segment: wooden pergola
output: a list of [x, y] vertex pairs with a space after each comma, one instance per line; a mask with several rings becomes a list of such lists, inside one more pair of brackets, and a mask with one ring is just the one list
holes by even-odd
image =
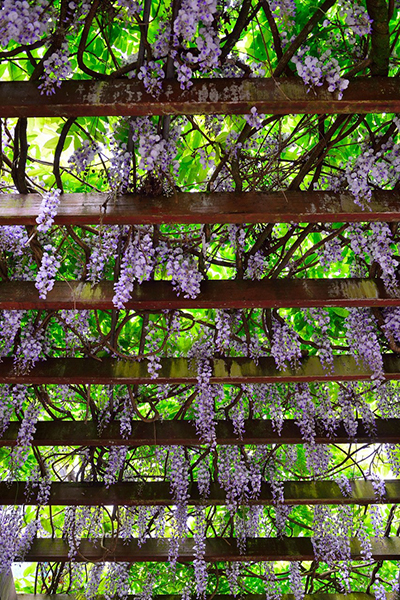
[[[307, 93], [302, 83], [283, 80], [197, 80], [189, 91], [181, 92], [177, 82], [168, 82], [157, 100], [145, 93], [139, 83], [132, 81], [68, 81], [51, 97], [40, 96], [34, 83], [20, 82], [0, 83], [0, 117], [65, 117], [119, 115], [245, 114], [254, 106], [260, 112], [272, 114], [361, 114], [373, 112], [400, 112], [400, 81], [395, 79], [376, 78], [353, 80], [341, 101], [320, 87], [315, 94]], [[138, 196], [129, 195], [111, 198], [104, 194], [63, 194], [55, 223], [65, 225], [99, 224], [225, 223], [356, 222], [375, 221], [396, 222], [400, 220], [399, 192], [377, 191], [373, 193], [369, 211], [363, 211], [348, 193], [288, 191], [280, 193], [178, 193], [169, 197], [148, 197], [145, 202]], [[400, 306], [400, 295], [388, 293], [380, 279], [275, 279], [260, 281], [204, 281], [197, 299], [178, 297], [164, 281], [148, 282], [135, 289], [126, 309], [149, 310], [209, 308], [374, 307]], [[186, 421], [134, 422], [130, 436], [122, 438], [116, 423], [106, 426], [100, 435], [93, 421], [38, 423], [32, 444], [39, 447], [56, 445], [87, 446], [195, 445], [200, 443], [195, 427]], [[0, 384], [112, 384], [119, 383], [140, 384], [152, 381], [144, 363], [108, 358], [96, 359], [54, 358], [38, 364], [27, 373], [17, 374], [11, 356], [0, 363]], [[297, 368], [277, 369], [272, 358], [261, 358], [258, 363], [246, 358], [213, 359], [212, 383], [258, 383], [369, 380], [372, 372], [348, 355], [336, 355], [331, 373], [327, 371], [316, 357], [306, 358]], [[45, 300], [40, 299], [33, 282], [0, 282], [0, 308], [4, 310], [112, 309], [113, 283], [104, 280], [95, 286], [77, 281], [57, 282]], [[52, 483], [49, 505], [77, 506], [81, 505], [168, 506], [174, 503], [166, 483], [118, 483], [107, 488], [103, 483]], [[314, 555], [311, 539], [303, 538], [249, 538], [245, 554], [238, 550], [236, 539], [207, 539], [205, 559], [209, 561], [313, 561]], [[334, 480], [319, 481], [287, 481], [284, 485], [285, 504], [376, 504], [371, 482], [356, 481], [351, 484], [351, 495], [345, 498]], [[143, 546], [104, 539], [101, 544], [82, 539], [76, 561], [168, 561], [168, 539], [149, 539]], [[221, 445], [299, 444], [304, 442], [295, 421], [285, 421], [279, 436], [269, 421], [248, 421], [243, 439], [239, 439], [228, 422], [218, 422], [215, 441]], [[315, 444], [375, 443], [400, 444], [400, 425], [397, 419], [380, 419], [372, 436], [359, 420], [357, 438], [352, 440], [341, 425], [333, 438], [317, 430]], [[8, 194], [1, 197], [0, 225], [34, 225], [41, 199], [35, 194]], [[68, 561], [68, 545], [63, 539], [36, 539], [25, 557], [27, 561]], [[188, 360], [181, 358], [163, 358], [157, 383], [196, 383], [196, 374]], [[386, 538], [372, 542], [372, 557], [379, 560], [400, 560], [400, 538]], [[26, 504], [23, 482], [0, 483], [0, 505]], [[386, 380], [400, 380], [400, 357], [387, 353], [383, 358]], [[355, 593], [345, 596], [334, 594], [305, 595], [307, 600], [367, 600], [371, 595]], [[400, 481], [386, 481], [386, 503], [400, 503]], [[12, 423], [0, 440], [0, 446], [15, 446], [18, 431], [17, 423]], [[224, 492], [213, 483], [207, 505], [217, 506], [226, 504]], [[272, 495], [268, 485], [264, 483], [258, 500], [249, 500], [249, 504], [272, 505]], [[186, 563], [193, 560], [193, 541], [185, 540], [178, 559]], [[15, 600], [15, 591], [7, 578], [0, 586], [1, 600]], [[205, 505], [194, 482], [190, 488], [189, 505]], [[19, 594], [18, 600], [49, 600], [48, 596]], [[359, 541], [351, 540], [351, 557], [360, 558]], [[231, 595], [216, 595], [213, 600], [231, 600]], [[53, 600], [69, 600], [73, 596], [56, 595]], [[177, 600], [175, 596], [163, 595], [156, 600]], [[246, 595], [247, 600], [261, 600], [261, 595]]]

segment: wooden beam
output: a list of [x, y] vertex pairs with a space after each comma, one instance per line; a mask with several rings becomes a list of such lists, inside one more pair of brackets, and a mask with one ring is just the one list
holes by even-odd
[[[327, 222], [400, 221], [400, 205], [399, 194], [393, 191], [379, 190], [373, 191], [368, 210], [364, 210], [354, 202], [353, 196], [350, 192], [312, 191], [288, 191], [282, 192], [265, 193], [259, 192], [249, 192], [177, 193], [171, 197], [160, 196], [156, 197], [130, 194], [120, 196], [107, 202], [108, 193], [79, 193], [63, 194], [60, 198], [59, 208], [54, 220], [56, 224], [63, 225], [69, 224], [76, 225], [104, 223], [111, 224], [218, 223]], [[0, 225], [35, 225], [42, 200], [40, 194], [0, 194]]]
[[[229, 562], [240, 561], [311, 561], [315, 559], [311, 538], [251, 538], [246, 540], [246, 548], [244, 552], [239, 549], [236, 538], [207, 538], [204, 558], [208, 562], [225, 561]], [[136, 540], [132, 541], [104, 538], [97, 540], [82, 539], [78, 547], [78, 552], [74, 559], [79, 562], [94, 561], [119, 562], [168, 562], [170, 539], [148, 539], [140, 548]], [[25, 555], [25, 560], [34, 562], [41, 561], [64, 562], [68, 561], [69, 545], [64, 539], [37, 538], [33, 540], [30, 550]], [[400, 537], [371, 539], [372, 551], [372, 557], [376, 560], [400, 560]], [[179, 549], [179, 562], [192, 562], [194, 558], [193, 540], [185, 538], [181, 543]], [[351, 559], [362, 559], [360, 544], [357, 539], [351, 538]]]
[[[7, 356], [0, 364], [0, 383], [13, 384], [116, 384], [177, 383], [193, 384], [197, 383], [197, 374], [195, 366], [186, 358], [162, 358], [158, 379], [153, 379], [148, 371], [146, 361], [123, 360], [106, 357], [98, 360], [90, 358], [50, 358], [40, 362], [28, 372], [20, 374], [16, 372], [13, 358]], [[257, 362], [248, 358], [235, 358], [213, 359], [212, 365], [211, 383], [268, 383], [330, 381], [358, 381], [371, 379], [373, 374], [370, 368], [356, 362], [351, 355], [335, 355], [332, 372], [325, 370], [319, 358], [314, 356], [304, 359], [298, 367], [292, 367], [278, 370], [272, 357], [260, 357]], [[388, 380], [400, 380], [400, 357], [393, 354], [383, 354], [384, 378]]]
[[142, 82], [127, 79], [102, 81], [84, 80], [64, 81], [52, 96], [41, 95], [35, 82], [4, 82], [0, 84], [0, 117], [68, 117], [91, 116], [128, 116], [194, 114], [248, 114], [254, 106], [259, 113], [283, 115], [290, 114], [360, 114], [386, 112], [391, 113], [400, 113], [400, 83], [398, 78], [366, 78], [359, 77], [351, 81], [340, 101], [335, 93], [329, 93], [327, 86], [317, 87], [311, 94], [300, 79], [269, 78], [251, 79], [195, 79], [190, 90], [181, 90], [178, 81], [164, 81], [162, 93], [156, 98], [145, 92]]
[[[32, 442], [33, 446], [87, 446], [96, 447], [121, 446], [136, 447], [146, 445], [170, 445], [193, 446], [201, 444], [193, 423], [185, 420], [147, 422], [133, 420], [131, 435], [124, 439], [120, 433], [120, 423], [115, 421], [104, 428], [100, 434], [94, 421], [42, 421], [37, 423]], [[219, 420], [216, 425], [216, 441], [220, 445], [303, 444], [304, 440], [298, 426], [294, 420], [286, 419], [283, 423], [281, 435], [276, 432], [270, 420], [259, 419], [245, 421], [245, 432], [240, 440], [235, 433], [231, 421]], [[356, 441], [360, 443], [400, 443], [400, 419], [393, 418], [388, 420], [376, 419], [376, 432], [372, 434], [363, 426], [362, 421], [358, 420], [357, 436], [350, 439], [343, 425], [339, 425], [333, 437], [328, 436], [322, 424], [317, 423], [315, 444], [346, 444]], [[0, 439], [0, 447], [9, 447], [15, 445], [20, 426], [19, 422], [12, 422]]]
[[[163, 482], [123, 482], [106, 487], [103, 483], [95, 482], [52, 482], [48, 505], [57, 506], [174, 506], [169, 483]], [[351, 492], [348, 496], [343, 496], [338, 484], [334, 481], [284, 481], [284, 505], [366, 505], [379, 503], [392, 504], [400, 504], [400, 480], [385, 480], [385, 496], [381, 502], [377, 500], [371, 481], [349, 481]], [[32, 485], [27, 486], [24, 482], [0, 482], [0, 505], [37, 505], [36, 496], [32, 491]], [[200, 494], [196, 483], [190, 483], [188, 504], [194, 506], [222, 506], [226, 504], [226, 493], [217, 483], [211, 483], [209, 496], [205, 499]], [[260, 496], [256, 499], [246, 498], [245, 505], [273, 505], [271, 489], [269, 483], [262, 483]]]
[[[222, 309], [257, 308], [335, 307], [373, 307], [400, 306], [400, 296], [389, 293], [380, 279], [355, 279], [265, 279], [261, 281], [241, 280], [206, 280], [201, 283], [201, 293], [195, 298], [186, 298], [182, 295], [177, 295], [169, 281], [156, 281], [146, 282], [136, 286], [129, 301], [124, 306], [128, 310], [203, 309], [215, 308]], [[0, 283], [0, 310], [20, 310], [41, 309], [48, 310], [71, 309], [92, 309], [109, 310], [113, 308], [114, 286], [113, 281], [103, 281], [93, 286], [89, 283], [74, 281], [57, 281], [45, 299], [40, 299], [34, 281], [8, 281]]]

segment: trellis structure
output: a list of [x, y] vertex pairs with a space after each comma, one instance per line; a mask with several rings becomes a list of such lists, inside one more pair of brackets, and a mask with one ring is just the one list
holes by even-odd
[[[146, 352], [146, 330], [152, 315], [175, 314], [196, 322], [196, 311], [240, 311], [262, 309], [263, 333], [273, 339], [279, 323], [283, 325], [289, 309], [372, 308], [384, 343], [381, 369], [351, 352], [341, 338], [342, 323], [336, 326], [338, 340], [330, 364], [316, 342], [289, 364], [280, 364], [272, 352], [235, 357], [228, 346], [206, 356], [207, 384], [242, 386], [221, 410], [225, 416], [239, 404], [248, 385], [273, 384], [282, 396], [300, 394], [303, 388], [289, 388], [294, 384], [325, 384], [340, 405], [340, 387], [349, 382], [367, 382], [359, 395], [375, 394], [384, 381], [400, 380], [399, 338], [389, 331], [383, 310], [400, 307], [398, 288], [388, 285], [383, 266], [371, 261], [368, 277], [322, 277], [281, 277], [289, 262], [320, 223], [336, 224], [327, 237], [335, 240], [350, 223], [390, 223], [395, 234], [400, 216], [398, 181], [393, 189], [374, 189], [365, 208], [350, 190], [298, 190], [305, 176], [302, 165], [286, 191], [242, 189], [236, 155], [230, 156], [236, 191], [186, 191], [170, 189], [163, 195], [150, 172], [147, 193], [136, 193], [72, 192], [70, 182], [54, 217], [54, 226], [67, 228], [58, 248], [60, 254], [66, 239], [76, 243], [86, 256], [85, 272], [91, 251], [88, 239], [76, 232], [79, 227], [89, 235], [117, 225], [120, 237], [111, 279], [87, 282], [86, 272], [56, 281], [46, 294], [23, 272], [9, 279], [10, 251], [0, 263], [0, 307], [3, 311], [37, 311], [35, 323], [60, 317], [82, 343], [77, 359], [57, 348], [46, 360], [29, 362], [29, 345], [23, 347], [23, 312], [14, 343], [0, 363], [0, 384], [17, 391], [21, 385], [56, 419], [36, 422], [28, 442], [43, 477], [47, 474], [42, 448], [85, 447], [89, 461], [102, 463], [109, 448], [150, 449], [183, 453], [198, 452], [183, 503], [185, 508], [234, 507], [236, 513], [249, 507], [273, 507], [278, 522], [279, 511], [289, 506], [346, 506], [393, 505], [382, 538], [372, 538], [369, 554], [357, 535], [349, 539], [349, 560], [371, 560], [376, 565], [367, 592], [376, 580], [382, 561], [400, 561], [400, 544], [394, 506], [400, 502], [400, 482], [391, 475], [382, 494], [373, 482], [350, 478], [347, 491], [327, 473], [322, 480], [286, 478], [279, 497], [265, 472], [257, 495], [250, 485], [233, 499], [221, 483], [211, 481], [208, 497], [202, 491], [198, 467], [203, 453], [217, 461], [217, 447], [249, 449], [246, 460], [270, 444], [270, 455], [284, 445], [308, 448], [349, 445], [363, 456], [374, 444], [399, 445], [399, 417], [388, 412], [372, 422], [365, 413], [352, 421], [353, 431], [345, 422], [329, 427], [317, 417], [310, 433], [292, 405], [292, 419], [262, 414], [255, 400], [249, 401], [249, 419], [234, 421], [210, 418], [204, 427], [192, 407], [201, 391], [201, 356], [179, 356], [167, 346], [168, 340]], [[120, 116], [161, 116], [157, 131], [158, 139], [167, 142], [170, 115], [241, 115], [256, 112], [271, 115], [319, 115], [320, 153], [332, 137], [321, 125], [326, 115], [343, 115], [336, 125], [342, 133], [347, 116], [400, 112], [399, 78], [387, 77], [389, 59], [382, 24], [388, 26], [391, 2], [383, 20], [379, 14], [386, 2], [368, 0], [367, 7], [374, 20], [367, 66], [375, 77], [353, 78], [341, 98], [319, 85], [310, 92], [301, 80], [285, 76], [288, 68], [268, 1], [262, 3], [278, 55], [273, 77], [261, 79], [195, 79], [191, 88], [181, 91], [179, 83], [171, 77], [171, 57], [166, 60], [166, 80], [159, 95], [147, 91], [142, 82], [97, 75], [100, 80], [65, 81], [50, 97], [40, 93], [36, 82], [16, 81], [0, 83], [0, 119], [17, 118], [13, 162], [0, 150], [17, 190], [0, 195], [0, 226], [23, 226], [38, 270], [47, 251], [35, 227], [43, 203], [25, 172], [28, 155], [27, 118], [62, 117], [61, 134], [55, 150], [53, 174], [58, 188], [63, 189], [59, 159], [70, 128], [77, 117]], [[213, 224], [254, 225], [258, 237], [246, 255], [247, 265], [267, 239], [273, 249], [272, 224], [287, 224], [279, 250], [283, 252], [267, 279], [244, 278], [245, 267], [240, 258], [239, 228], [230, 242], [236, 274], [232, 279], [227, 257], [217, 258], [225, 276], [203, 280], [198, 294], [185, 293], [161, 276], [135, 286], [122, 309], [115, 301], [116, 285], [135, 226], [150, 225], [157, 243], [161, 237], [159, 225], [202, 225], [204, 242], [193, 254], [205, 273], [205, 247], [213, 237], [207, 227]], [[35, 537], [23, 557], [27, 562], [61, 563], [60, 571], [49, 584], [53, 600], [70, 600], [75, 595], [57, 593], [63, 566], [79, 563], [168, 563], [174, 543], [173, 535], [156, 537], [151, 528], [157, 512], [151, 514], [146, 540], [97, 535], [71, 543], [65, 530], [61, 539], [52, 529], [48, 537]], [[129, 507], [181, 507], [178, 489], [143, 468], [133, 481], [123, 481], [122, 467], [117, 481], [85, 481], [85, 467], [78, 482], [72, 468], [70, 481], [52, 481], [44, 504], [49, 507]], [[230, 534], [208, 537], [201, 552], [193, 523], [190, 537], [180, 540], [178, 563], [221, 563], [311, 562], [310, 574], [324, 557], [318, 556], [310, 536], [246, 536], [246, 545], [234, 529], [232, 512]], [[112, 397], [115, 386], [128, 386], [131, 404], [129, 432], [122, 430], [112, 403], [108, 405], [112, 423], [100, 422], [96, 386], [108, 386]], [[0, 506], [30, 506], [42, 505], [41, 487], [22, 480], [0, 481]], [[93, 310], [100, 341], [97, 345], [68, 320], [68, 313]], [[20, 447], [22, 403], [0, 436], [0, 450]], [[86, 404], [85, 413], [74, 417], [69, 406], [53, 401], [51, 385], [68, 386], [78, 397], [70, 403]], [[315, 12], [287, 52], [293, 56], [319, 21], [318, 11], [326, 13], [334, 3], [327, 1]], [[252, 3], [244, 0], [226, 46], [234, 46], [248, 23]], [[143, 325], [125, 336], [137, 337], [137, 346], [131, 353], [128, 341], [117, 347], [117, 334], [129, 320], [129, 310]], [[357, 592], [346, 595], [316, 592], [301, 597], [307, 600], [368, 600], [371, 593]], [[15, 590], [9, 578], [0, 582], [1, 600], [15, 600]], [[176, 388], [184, 400], [161, 416], [158, 407], [173, 397]], [[100, 2], [93, 1], [81, 36], [86, 36]], [[312, 257], [327, 241], [315, 239], [303, 252]], [[215, 600], [229, 600], [235, 596], [220, 592], [218, 578], [214, 593], [206, 595]], [[50, 597], [39, 594], [17, 594], [18, 600], [44, 600]], [[249, 600], [261, 600], [261, 595], [244, 588], [240, 593]], [[250, 318], [243, 317], [246, 342], [250, 349]], [[77, 63], [86, 75], [82, 49], [77, 49]], [[153, 595], [158, 600], [179, 600], [180, 595]], [[129, 153], [134, 155], [132, 134], [126, 136]], [[155, 372], [148, 365], [155, 353], [159, 358]], [[171, 396], [162, 397], [162, 384], [172, 388]], [[146, 35], [147, 22], [138, 20], [140, 31]], [[385, 144], [394, 132], [391, 124], [385, 134]], [[344, 247], [351, 247], [351, 239], [342, 239]], [[141, 397], [138, 386], [148, 386]], [[173, 2], [175, 18], [180, 4]], [[284, 593], [283, 600], [295, 598]]]

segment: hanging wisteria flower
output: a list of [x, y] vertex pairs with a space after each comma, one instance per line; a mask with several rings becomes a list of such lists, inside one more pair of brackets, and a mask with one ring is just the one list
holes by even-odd
[[37, 225], [37, 230], [43, 233], [47, 233], [50, 228], [54, 222], [54, 217], [56, 216], [60, 200], [61, 190], [55, 189], [47, 192], [43, 195], [38, 217], [36, 219]]
[[276, 575], [275, 576], [274, 563], [264, 562], [263, 565], [265, 584], [266, 600], [281, 600], [281, 593]]
[[119, 227], [114, 225], [105, 225], [99, 228], [98, 234], [92, 242], [92, 249], [87, 268], [88, 278], [93, 284], [98, 282], [103, 276], [104, 270], [109, 260], [115, 256], [118, 246], [118, 242], [120, 231]]
[[132, 163], [132, 152], [128, 151], [128, 144], [124, 140], [126, 136], [123, 133], [126, 126], [130, 127], [130, 124], [123, 121], [114, 128], [111, 137], [110, 146], [111, 154], [109, 158], [109, 167], [107, 172], [110, 189], [115, 193], [125, 193], [129, 184], [131, 161]]
[[12, 251], [18, 256], [23, 254], [28, 243], [28, 236], [25, 227], [21, 226], [0, 226], [0, 249], [4, 251]]
[[33, 437], [36, 430], [36, 424], [39, 414], [39, 407], [32, 404], [30, 404], [24, 413], [24, 417], [19, 430], [16, 445], [13, 449], [11, 457], [11, 468], [13, 472], [19, 470], [23, 465], [27, 454], [30, 448]]
[[14, 356], [14, 362], [15, 368], [18, 373], [26, 373], [31, 369], [42, 356], [44, 343], [44, 335], [43, 330], [36, 329], [32, 323], [27, 323], [21, 331], [20, 345], [16, 348]]
[[178, 172], [179, 164], [175, 159], [177, 151], [177, 143], [181, 130], [179, 125], [170, 126], [168, 141], [160, 136], [153, 122], [149, 118], [145, 117], [136, 120], [133, 125], [132, 132], [133, 140], [138, 143], [139, 167], [147, 173], [154, 172], [168, 174], [172, 171], [175, 176]]
[[207, 569], [207, 564], [204, 558], [206, 543], [206, 522], [205, 507], [196, 507], [195, 518], [194, 549], [194, 557], [193, 563], [196, 585], [196, 593], [198, 598], [204, 598], [206, 592], [208, 576]]
[[278, 369], [282, 369], [286, 368], [288, 362], [292, 365], [296, 363], [301, 357], [300, 341], [297, 334], [287, 322], [282, 323], [274, 318], [272, 325], [273, 327], [273, 337], [271, 347], [271, 353], [275, 360]]
[[350, 159], [345, 166], [345, 176], [350, 190], [354, 196], [354, 202], [363, 208], [368, 209], [372, 194], [372, 190], [376, 187], [385, 187], [395, 185], [398, 180], [400, 172], [400, 145], [395, 143], [391, 137], [377, 152], [366, 144], [361, 147], [361, 153], [357, 156]]
[[344, 19], [346, 26], [352, 30], [357, 36], [365, 36], [371, 33], [371, 26], [373, 22], [366, 9], [362, 4], [356, 1], [348, 0], [339, 0], [338, 4], [339, 10], [339, 15]]
[[215, 399], [216, 393], [215, 386], [210, 384], [210, 379], [212, 375], [212, 368], [209, 360], [205, 359], [197, 359], [197, 388], [198, 392], [195, 405], [196, 425], [196, 429], [203, 443], [209, 444], [213, 446], [216, 442], [215, 425], [214, 414], [215, 416]]
[[116, 0], [117, 7], [118, 6], [127, 8], [130, 13], [136, 13], [140, 14], [142, 12], [143, 8], [140, 2], [138, 2], [135, 0]]
[[133, 239], [131, 239], [125, 251], [121, 264], [120, 276], [114, 287], [115, 294], [113, 300], [114, 306], [122, 310], [130, 298], [135, 280], [140, 283], [150, 280], [154, 268], [155, 252], [151, 235], [144, 230], [140, 229], [134, 234]]
[[351, 352], [358, 363], [360, 360], [372, 370], [372, 379], [383, 378], [383, 362], [379, 342], [377, 337], [375, 320], [367, 308], [359, 308], [353, 307], [349, 309], [349, 314], [345, 320], [347, 332], [346, 333]]
[[92, 161], [96, 154], [99, 150], [97, 143], [87, 139], [82, 142], [81, 147], [76, 150], [70, 157], [67, 162], [73, 167], [75, 171], [79, 174], [86, 170], [88, 166]]
[[202, 274], [198, 271], [198, 267], [197, 263], [191, 254], [183, 252], [182, 247], [178, 247], [172, 250], [168, 248], [166, 244], [163, 243], [158, 246], [159, 260], [162, 264], [166, 259], [165, 265], [167, 276], [171, 278], [173, 286], [178, 295], [183, 292], [185, 298], [196, 298], [200, 292], [200, 283], [203, 278]]
[[55, 250], [51, 244], [46, 244], [44, 248], [41, 265], [36, 278], [35, 286], [39, 293], [39, 297], [42, 299], [46, 299], [47, 293], [53, 289], [56, 275], [61, 264], [61, 262], [57, 255]]
[[42, 82], [38, 87], [41, 94], [51, 95], [55, 93], [57, 88], [61, 86], [62, 81], [68, 79], [72, 74], [72, 68], [69, 59], [68, 43], [64, 42], [60, 49], [53, 53], [43, 62], [44, 72], [42, 78]]
[[296, 5], [294, 0], [268, 0], [271, 10], [276, 13], [278, 18], [281, 23], [291, 21], [295, 18], [296, 14]]
[[18, 332], [21, 326], [21, 322], [26, 311], [2, 311], [0, 318], [0, 359], [8, 355], [12, 349]]
[[25, 554], [28, 550], [37, 531], [38, 526], [38, 522], [35, 518], [26, 526], [24, 526], [24, 514], [25, 508], [20, 506], [1, 506], [0, 509], [0, 574], [9, 574], [14, 562], [19, 560], [23, 560]]
[[37, 0], [34, 4], [30, 4], [27, 0], [3, 0], [0, 9], [0, 46], [5, 49], [11, 40], [23, 45], [28, 45], [33, 44], [43, 36], [49, 32], [53, 25], [53, 21], [52, 14], [48, 12], [50, 4], [47, 0]]
[[157, 98], [160, 94], [162, 89], [162, 82], [165, 76], [165, 74], [160, 64], [154, 61], [149, 61], [148, 63], [140, 68], [138, 75], [138, 79], [142, 81], [146, 91], [153, 96]]
[[308, 54], [310, 47], [303, 47], [293, 56], [292, 61], [296, 67], [298, 73], [309, 90], [321, 86], [326, 82], [328, 85], [328, 91], [333, 92], [338, 91], [338, 99], [343, 98], [343, 91], [349, 86], [349, 80], [341, 77], [340, 72], [340, 66], [338, 62], [335, 58], [331, 58], [331, 50], [327, 50], [318, 58]]
[[[198, 65], [202, 71], [209, 71], [217, 67], [219, 63], [219, 57], [221, 53], [220, 42], [215, 30], [212, 26], [217, 10], [217, 0], [183, 0], [180, 9], [174, 22], [174, 39], [175, 47], [178, 43], [180, 38], [186, 46], [189, 46], [189, 50], [186, 54], [185, 59], [188, 63]], [[180, 83], [182, 89], [187, 89], [191, 84], [190, 79], [192, 71], [177, 61], [174, 62], [178, 70]], [[195, 48], [192, 49], [190, 44], [195, 42]]]

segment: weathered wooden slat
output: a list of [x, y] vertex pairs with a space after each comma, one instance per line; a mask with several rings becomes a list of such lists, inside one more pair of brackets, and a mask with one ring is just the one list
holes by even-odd
[[[86, 483], [64, 482], [53, 482], [51, 486], [50, 496], [47, 504], [53, 506], [118, 506], [170, 506], [174, 504], [169, 484], [165, 482], [125, 482], [111, 485], [107, 488], [104, 484], [95, 482]], [[284, 481], [284, 504], [289, 505], [337, 505], [352, 504], [361, 505], [376, 504], [380, 502], [376, 496], [371, 482], [358, 480], [350, 482], [351, 494], [344, 497], [336, 481]], [[8, 505], [37, 504], [35, 491], [22, 482], [0, 482], [0, 505]], [[200, 494], [196, 483], [190, 483], [188, 491], [189, 495], [188, 504], [195, 506], [221, 506], [226, 504], [226, 492], [216, 483], [210, 484], [210, 494], [205, 500]], [[386, 493], [382, 503], [391, 504], [400, 504], [400, 480], [385, 480]], [[246, 498], [246, 505], [273, 505], [273, 500], [270, 485], [263, 482], [259, 498]]]
[[[51, 358], [37, 364], [27, 373], [20, 374], [15, 371], [15, 366], [12, 358], [4, 358], [0, 364], [0, 383], [41, 384], [111, 384], [182, 383], [193, 384], [197, 382], [197, 373], [194, 365], [186, 358], [162, 358], [158, 378], [153, 380], [148, 371], [146, 361], [125, 361], [106, 357], [100, 360], [89, 358]], [[278, 370], [272, 357], [262, 357], [256, 362], [248, 358], [235, 358], [213, 359], [211, 383], [264, 383], [330, 381], [358, 381], [371, 379], [374, 373], [363, 364], [358, 364], [351, 355], [336, 355], [334, 359], [332, 372], [325, 370], [319, 358], [314, 356], [303, 360], [300, 366]], [[384, 376], [387, 380], [400, 380], [400, 357], [393, 354], [383, 354]]]
[[337, 100], [337, 94], [329, 93], [326, 86], [318, 87], [310, 94], [301, 80], [264, 78], [256, 79], [195, 79], [190, 90], [181, 90], [178, 81], [164, 82], [162, 92], [157, 99], [145, 92], [142, 82], [127, 79], [103, 81], [83, 80], [64, 81], [52, 96], [42, 96], [35, 82], [4, 82], [0, 84], [0, 117], [67, 117], [90, 116], [129, 116], [189, 114], [248, 114], [254, 106], [260, 114], [360, 114], [386, 112], [391, 113], [400, 112], [400, 83], [398, 78], [357, 78], [351, 81], [341, 100]]
[[[267, 193], [253, 192], [178, 193], [169, 197], [160, 196], [156, 197], [130, 194], [111, 199], [106, 203], [109, 194], [103, 193], [74, 193], [62, 195], [55, 221], [58, 225], [107, 224], [152, 224], [175, 223], [248, 223], [295, 222], [325, 222], [400, 221], [400, 200], [397, 192], [381, 190], [373, 190], [368, 211], [355, 204], [351, 192], [309, 191], [289, 191]], [[37, 194], [0, 194], [0, 225], [26, 224], [35, 225], [41, 203], [41, 196]]]
[[[149, 422], [133, 421], [130, 437], [123, 438], [120, 433], [120, 425], [117, 421], [107, 426], [99, 433], [95, 423], [91, 421], [42, 421], [37, 423], [32, 442], [34, 446], [121, 446], [136, 447], [146, 445], [173, 445], [190, 446], [199, 445], [200, 441], [194, 425], [188, 421], [163, 421]], [[216, 442], [221, 445], [230, 445], [297, 444], [305, 443], [299, 428], [294, 420], [284, 420], [280, 436], [275, 430], [270, 420], [259, 419], [245, 421], [245, 431], [241, 440], [234, 432], [232, 422], [219, 420], [216, 425]], [[400, 443], [400, 420], [394, 418], [386, 420], [377, 419], [375, 433], [371, 434], [363, 425], [359, 419], [356, 438], [350, 438], [342, 424], [338, 426], [334, 437], [329, 437], [322, 425], [317, 422], [315, 444], [345, 444], [356, 440], [359, 443]], [[12, 422], [0, 439], [0, 447], [15, 446], [20, 425], [18, 422]]]
[[[201, 293], [195, 298], [185, 298], [182, 294], [178, 296], [169, 281], [157, 281], [145, 282], [135, 287], [131, 298], [126, 304], [126, 309], [143, 310], [190, 309], [202, 309], [217, 308], [221, 309], [262, 308], [324, 307], [329, 306], [347, 307], [400, 306], [400, 295], [388, 293], [381, 279], [357, 279], [277, 279], [257, 281], [245, 280], [225, 280], [205, 281], [201, 282]], [[45, 299], [40, 298], [34, 282], [24, 281], [0, 282], [0, 309], [11, 310], [45, 309], [49, 310], [68, 309], [100, 309], [105, 310], [113, 308], [114, 285], [112, 281], [103, 281], [94, 286], [89, 283], [74, 281], [57, 281]]]
[[[235, 538], [210, 538], [206, 540], [205, 560], [209, 562], [222, 561], [232, 562], [237, 561], [310, 561], [315, 558], [311, 538], [253, 538], [247, 539], [246, 550], [241, 553]], [[85, 539], [80, 542], [75, 560], [79, 562], [87, 561], [130, 562], [167, 562], [169, 551], [169, 539], [148, 539], [140, 548], [136, 541], [126, 542], [126, 540], [112, 539], [104, 539], [90, 541]], [[33, 539], [32, 547], [25, 555], [25, 561], [47, 561], [62, 562], [68, 560], [69, 545], [64, 539]], [[400, 556], [400, 537], [371, 539], [372, 555], [375, 560], [398, 560]], [[183, 539], [179, 549], [179, 562], [190, 562], [194, 560], [193, 539]], [[359, 540], [351, 539], [351, 558], [356, 559], [362, 558]]]

